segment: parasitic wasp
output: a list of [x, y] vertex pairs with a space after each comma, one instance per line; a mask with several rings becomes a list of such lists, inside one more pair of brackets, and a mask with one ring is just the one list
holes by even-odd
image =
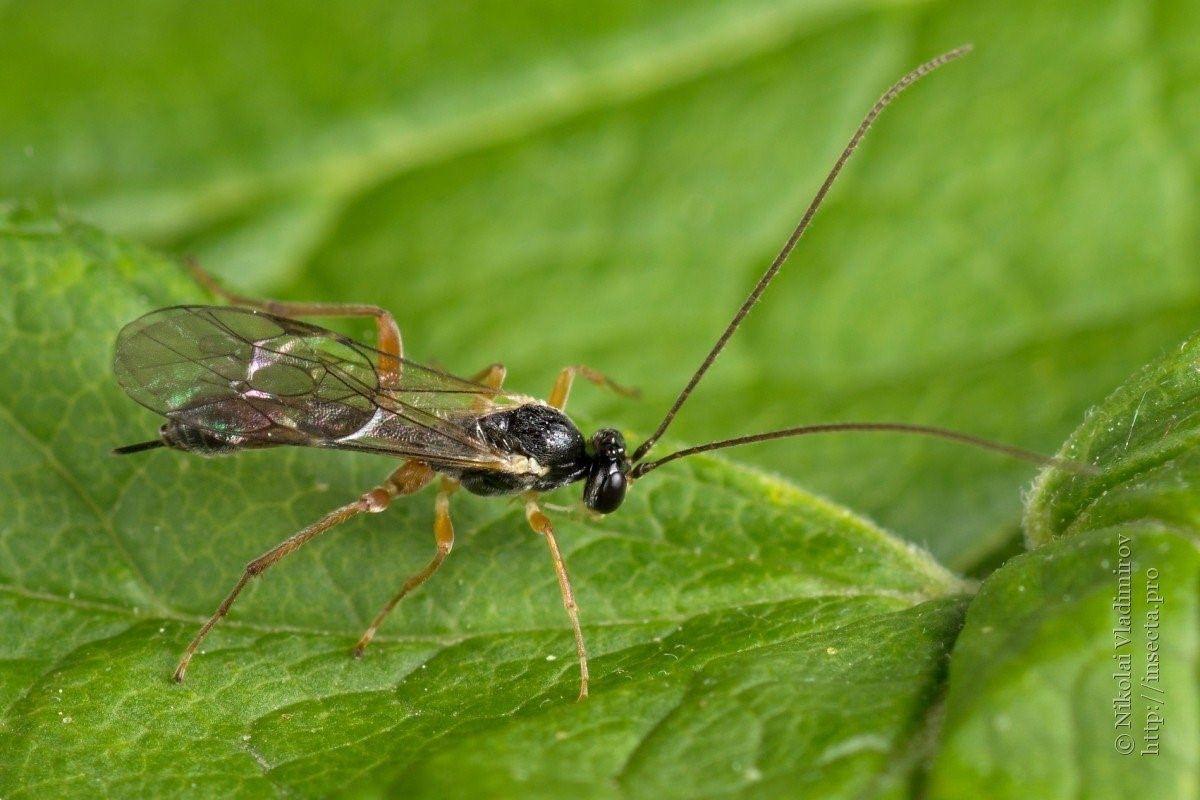
[[[173, 675], [181, 682], [199, 646], [251, 580], [317, 536], [358, 515], [383, 511], [398, 497], [414, 493], [438, 479], [434, 522], [435, 554], [423, 568], [408, 577], [363, 633], [353, 651], [360, 656], [391, 609], [436, 572], [455, 543], [448, 500], [459, 487], [478, 495], [519, 495], [529, 524], [547, 543], [576, 645], [580, 672], [580, 698], [588, 696], [588, 661], [576, 603], [551, 522], [539, 506], [538, 494], [582, 481], [584, 506], [599, 515], [618, 510], [630, 485], [665, 464], [695, 454], [762, 441], [837, 431], [899, 432], [937, 437], [996, 451], [1031, 462], [1087, 471], [1088, 467], [941, 428], [900, 423], [848, 422], [801, 426], [710, 442], [647, 461], [647, 456], [794, 249], [841, 170], [881, 111], [910, 84], [969, 51], [968, 45], [943, 54], [915, 68], [890, 87], [867, 113], [829, 172], [795, 229], [652, 433], [629, 455], [621, 432], [607, 427], [586, 438], [563, 411], [574, 379], [579, 377], [624, 394], [633, 393], [583, 365], [562, 369], [546, 401], [502, 390], [505, 368], [496, 363], [468, 380], [405, 359], [399, 327], [390, 313], [376, 306], [257, 301], [228, 292], [195, 264], [188, 265], [199, 284], [230, 303], [225, 306], [186, 305], [155, 310], [123, 327], [117, 338], [114, 360], [115, 377], [132, 399], [167, 418], [156, 439], [115, 449], [121, 455], [163, 447], [209, 456], [287, 445], [367, 452], [403, 459], [403, 463], [375, 488], [308, 525], [249, 563], [236, 584], [186, 648]], [[296, 318], [323, 316], [373, 316], [378, 338], [374, 348]]]

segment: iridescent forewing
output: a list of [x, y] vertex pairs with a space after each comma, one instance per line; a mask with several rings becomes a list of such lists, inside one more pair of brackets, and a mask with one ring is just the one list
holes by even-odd
[[178, 306], [154, 311], [123, 327], [117, 339], [113, 368], [119, 383], [133, 399], [152, 410], [185, 425], [224, 435], [241, 436], [260, 444], [291, 444], [374, 451], [457, 465], [504, 468], [506, 458], [470, 434], [463, 420], [506, 401], [493, 390], [402, 359], [399, 386], [382, 389], [378, 372], [379, 351], [316, 325], [242, 308], [218, 306]]

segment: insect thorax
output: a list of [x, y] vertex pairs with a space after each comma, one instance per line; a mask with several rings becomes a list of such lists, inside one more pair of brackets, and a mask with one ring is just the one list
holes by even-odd
[[546, 491], [578, 481], [585, 477], [591, 464], [584, 437], [572, 421], [562, 412], [541, 403], [531, 402], [486, 415], [474, 421], [471, 433], [499, 451], [528, 461], [521, 462], [521, 471], [437, 468], [442, 472], [457, 478], [468, 491], [481, 495], [498, 495], [519, 493], [525, 491]]

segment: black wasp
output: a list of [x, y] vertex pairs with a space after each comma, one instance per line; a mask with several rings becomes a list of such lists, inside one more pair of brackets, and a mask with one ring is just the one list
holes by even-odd
[[[605, 427], [586, 439], [563, 411], [576, 376], [628, 393], [599, 373], [579, 365], [562, 369], [547, 401], [503, 391], [504, 367], [496, 363], [468, 380], [405, 360], [398, 326], [389, 312], [372, 305], [335, 305], [255, 301], [227, 292], [197, 266], [190, 267], [201, 284], [233, 304], [229, 306], [178, 306], [154, 311], [127, 325], [118, 335], [114, 365], [117, 381], [134, 400], [167, 418], [158, 439], [117, 449], [122, 455], [164, 446], [211, 457], [254, 448], [297, 445], [376, 453], [406, 459], [384, 482], [281, 542], [246, 566], [243, 575], [186, 649], [173, 676], [181, 682], [198, 647], [250, 580], [318, 535], [361, 513], [383, 511], [396, 497], [414, 493], [440, 477], [435, 504], [435, 556], [407, 579], [358, 640], [354, 654], [360, 655], [394, 605], [432, 576], [452, 549], [454, 538], [448, 499], [460, 487], [479, 495], [522, 495], [528, 524], [546, 539], [574, 635], [580, 667], [580, 698], [588, 694], [588, 663], [575, 600], [550, 520], [538, 506], [538, 493], [583, 481], [583, 502], [590, 511], [605, 515], [619, 508], [630, 484], [665, 463], [697, 453], [765, 440], [835, 431], [890, 431], [930, 435], [976, 445], [1039, 463], [1080, 466], [940, 428], [896, 423], [838, 423], [791, 428], [723, 440], [681, 450], [654, 461], [644, 460], [794, 248], [843, 166], [879, 113], [907, 86], [970, 49], [962, 46], [915, 68], [887, 90], [862, 121], [789, 238], [650, 437], [629, 456], [621, 432]], [[292, 317], [373, 316], [379, 333], [376, 348]]]

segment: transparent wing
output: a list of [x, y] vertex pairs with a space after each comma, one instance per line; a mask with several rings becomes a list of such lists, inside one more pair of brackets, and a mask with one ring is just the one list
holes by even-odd
[[179, 306], [155, 310], [124, 327], [117, 337], [113, 368], [120, 386], [137, 402], [173, 420], [222, 435], [239, 435], [260, 444], [293, 444], [380, 452], [460, 465], [503, 468], [506, 458], [469, 433], [471, 418], [507, 402], [506, 398], [494, 390], [403, 359], [399, 387], [382, 388], [379, 381], [379, 351], [319, 326], [247, 309], [219, 306]]

